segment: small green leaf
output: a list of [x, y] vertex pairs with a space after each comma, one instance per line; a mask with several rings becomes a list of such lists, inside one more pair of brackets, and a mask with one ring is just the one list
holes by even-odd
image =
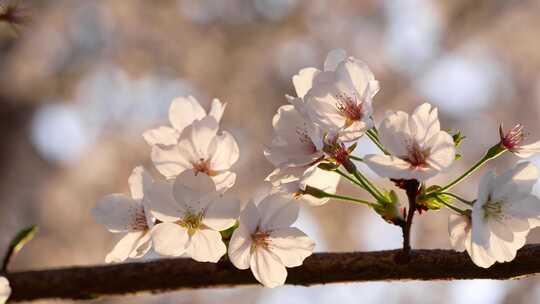
[[357, 142], [356, 142], [349, 147], [347, 149], [348, 154], [350, 154], [355, 150], [357, 146]]
[[[460, 131], [453, 131], [455, 132], [452, 136], [455, 146], [458, 147], [466, 137], [462, 135]], [[452, 131], [451, 133], [453, 133]]]
[[26, 244], [27, 243], [32, 240], [35, 235], [38, 231], [38, 227], [36, 225], [32, 225], [32, 226], [27, 227], [19, 231], [15, 237], [12, 240], [10, 244], [10, 248], [14, 248], [12, 250], [13, 254], [15, 254], [19, 252]]
[[455, 156], [455, 160], [460, 160], [462, 157], [462, 155], [460, 154], [456, 154]]
[[237, 220], [236, 223], [234, 225], [227, 229], [220, 232], [223, 239], [230, 239], [233, 233], [239, 226], [239, 222]]
[[339, 168], [339, 164], [331, 163], [320, 163], [317, 168], [328, 171], [333, 171]]

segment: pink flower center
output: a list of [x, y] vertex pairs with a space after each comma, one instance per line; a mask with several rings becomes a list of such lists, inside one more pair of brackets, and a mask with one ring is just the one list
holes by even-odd
[[145, 212], [143, 206], [132, 209], [133, 210], [131, 211], [135, 213], [132, 215], [132, 220], [130, 224], [130, 228], [133, 230], [138, 231], [143, 231], [149, 229], [147, 220]]
[[353, 122], [362, 120], [364, 116], [364, 112], [363, 103], [358, 101], [357, 95], [350, 96], [344, 93], [336, 94], [337, 103], [336, 104], [336, 108], [341, 115], [346, 118], [346, 126], [350, 126]]
[[269, 245], [269, 234], [266, 232], [260, 231], [257, 227], [257, 231], [256, 232], [252, 234], [252, 238], [253, 244], [254, 246], [259, 247], [267, 248]]
[[408, 146], [408, 154], [407, 156], [402, 159], [404, 159], [410, 163], [412, 167], [418, 168], [427, 166], [427, 162], [426, 161], [429, 155], [429, 149], [423, 150], [419, 145], [417, 142], [415, 142]]
[[209, 160], [206, 160], [202, 158], [200, 158], [198, 162], [192, 162], [193, 169], [195, 172], [195, 174], [202, 173], [204, 173], [208, 175], [209, 176], [214, 176], [218, 173], [210, 168]]
[[501, 133], [501, 142], [503, 146], [509, 150], [512, 150], [519, 146], [523, 141], [525, 137], [524, 130], [524, 126], [520, 124], [518, 124], [512, 128], [506, 135], [503, 134], [502, 129], [502, 127], [500, 131]]

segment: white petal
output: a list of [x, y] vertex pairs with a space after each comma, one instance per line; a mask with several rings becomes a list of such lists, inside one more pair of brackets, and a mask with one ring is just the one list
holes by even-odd
[[[207, 116], [202, 119], [194, 121], [191, 125], [184, 130], [180, 137], [179, 144], [180, 147], [190, 145], [190, 148], [194, 150], [195, 160], [201, 158], [205, 160], [210, 160], [211, 155], [214, 153], [217, 146], [211, 145], [216, 135], [219, 128], [218, 122], [212, 116]], [[186, 133], [187, 139], [184, 135], [184, 131]]]
[[243, 209], [240, 215], [239, 222], [239, 227], [244, 229], [247, 233], [251, 234], [255, 232], [260, 223], [261, 217], [258, 209], [253, 202], [254, 201], [249, 201]]
[[179, 256], [186, 252], [186, 248], [188, 244], [189, 238], [188, 231], [184, 228], [177, 224], [173, 223], [161, 223], [154, 226], [151, 233], [154, 249], [158, 254], [166, 256]]
[[233, 233], [230, 240], [228, 250], [228, 254], [229, 258], [233, 265], [239, 269], [247, 269], [250, 267], [251, 253], [252, 240], [251, 233], [243, 227], [238, 227]]
[[441, 131], [431, 137], [426, 146], [429, 147], [430, 151], [429, 155], [426, 161], [428, 165], [438, 171], [444, 171], [450, 167], [453, 163], [455, 159], [456, 150], [454, 142], [452, 137], [448, 133]]
[[[300, 189], [305, 189], [306, 185], [320, 189], [328, 193], [335, 194], [340, 180], [340, 175], [333, 172], [320, 169], [314, 166], [307, 170], [301, 180], [299, 185]], [[326, 203], [329, 199], [319, 199], [309, 195], [302, 195], [302, 200], [306, 201], [312, 205], [318, 206]]]
[[342, 49], [334, 49], [329, 52], [325, 60], [324, 65], [324, 70], [327, 71], [335, 71], [339, 63], [340, 63], [346, 59], [347, 57], [346, 51]]
[[217, 171], [227, 170], [231, 168], [234, 163], [236, 163], [239, 158], [239, 148], [237, 143], [234, 137], [227, 131], [223, 131], [221, 135], [214, 137], [212, 145], [215, 145], [215, 152], [211, 155], [210, 166], [211, 169]]
[[236, 179], [236, 173], [229, 171], [222, 171], [224, 172], [220, 172], [215, 175], [211, 176], [212, 179], [215, 184], [216, 190], [219, 192], [224, 192], [234, 186]]
[[169, 119], [174, 128], [179, 132], [189, 125], [195, 120], [204, 118], [206, 116], [206, 112], [201, 106], [197, 100], [192, 96], [186, 97], [179, 97], [173, 100], [170, 107], [169, 112]]
[[309, 68], [305, 68], [299, 71], [299, 73], [293, 76], [292, 80], [298, 97], [303, 98], [313, 85], [313, 80], [317, 74], [321, 72], [317, 69], [313, 68]]
[[490, 197], [495, 185], [495, 174], [491, 171], [487, 171], [481, 179], [478, 190], [478, 197], [474, 204], [474, 208], [478, 209], [480, 212], [480, 208], [483, 207]]
[[521, 158], [528, 158], [537, 154], [540, 153], [540, 141], [539, 141], [526, 145], [522, 145], [518, 147], [514, 150], [512, 152], [517, 156]]
[[277, 229], [270, 232], [270, 241], [269, 250], [280, 258], [281, 262], [287, 267], [296, 267], [302, 265], [304, 259], [312, 254], [315, 244], [313, 240], [311, 239], [304, 233], [296, 228], [290, 227], [288, 228]]
[[222, 240], [220, 232], [208, 229], [199, 229], [192, 235], [186, 253], [192, 258], [197, 261], [202, 262], [211, 262], [216, 263], [226, 252], [226, 247]]
[[288, 227], [296, 221], [299, 211], [299, 206], [296, 202], [292, 201], [290, 197], [281, 193], [275, 193], [267, 196], [257, 205], [261, 219], [260, 228], [264, 231], [269, 231], [275, 229]]
[[533, 195], [529, 194], [519, 200], [510, 202], [507, 207], [505, 211], [513, 216], [523, 220], [527, 220], [533, 227], [537, 227], [540, 223], [540, 199]]
[[92, 209], [92, 214], [95, 220], [106, 227], [110, 232], [124, 232], [131, 231], [133, 227], [133, 223], [135, 220], [138, 213], [143, 211], [142, 205], [137, 201], [135, 201], [122, 194], [112, 194], [104, 197], [97, 203], [96, 207]]
[[300, 179], [304, 173], [309, 167], [305, 166], [301, 166], [299, 167], [289, 167], [277, 168], [268, 175], [265, 179], [265, 181], [269, 181], [272, 185], [277, 186], [281, 184], [291, 182]]
[[11, 288], [9, 282], [5, 277], [1, 276], [0, 277], [0, 303], [4, 303], [7, 301], [11, 294]]
[[473, 262], [478, 266], [484, 268], [488, 268], [493, 265], [496, 261], [493, 257], [490, 256], [485, 247], [480, 245], [473, 242], [472, 241], [471, 248], [469, 254]]
[[373, 98], [379, 90], [379, 85], [370, 69], [364, 62], [352, 57], [348, 57], [347, 59], [339, 63], [336, 69], [336, 75], [339, 82], [344, 83], [348, 86], [354, 88], [359, 95], [363, 96], [366, 91], [369, 97]]
[[191, 171], [186, 171], [177, 177], [173, 186], [173, 195], [176, 201], [190, 209], [197, 212], [204, 210], [208, 205], [212, 199], [218, 196], [213, 180], [207, 174], [196, 174]]
[[449, 229], [450, 242], [453, 248], [457, 251], [462, 252], [466, 250], [466, 242], [469, 241], [470, 243], [470, 222], [468, 218], [464, 216], [460, 215], [451, 214], [449, 218], [448, 231]]
[[141, 166], [137, 166], [139, 167], [134, 168], [129, 178], [128, 177], [128, 182], [130, 189], [132, 198], [136, 200], [143, 200], [144, 195], [153, 184], [153, 180], [149, 173]]
[[107, 263], [117, 263], [125, 261], [129, 257], [133, 250], [135, 250], [137, 244], [139, 240], [146, 232], [138, 231], [140, 232], [132, 232], [128, 233], [119, 240], [110, 253], [106, 256], [105, 261]]
[[139, 238], [135, 244], [134, 249], [131, 253], [129, 257], [135, 259], [143, 257], [150, 249], [152, 246], [151, 235], [150, 231], [145, 231], [143, 235]]
[[226, 103], [222, 103], [219, 99], [215, 98], [212, 101], [210, 110], [208, 114], [210, 116], [214, 117], [215, 119], [218, 123], [221, 121], [222, 117], [227, 105]]
[[254, 251], [251, 257], [250, 265], [252, 272], [256, 279], [266, 287], [273, 288], [284, 284], [287, 276], [287, 270], [278, 257], [266, 249], [261, 247], [257, 247]]
[[399, 111], [400, 112], [393, 113], [389, 112], [381, 123], [379, 129], [379, 137], [381, 142], [390, 153], [397, 156], [403, 156], [408, 155], [407, 144], [411, 139], [411, 135], [409, 125], [409, 116], [407, 113]]
[[422, 144], [430, 140], [433, 136], [437, 135], [440, 131], [440, 123], [438, 117], [438, 113], [437, 109], [432, 107], [429, 103], [424, 103], [416, 108], [412, 115], [409, 124], [414, 137], [418, 143]]
[[514, 167], [496, 178], [494, 182], [495, 184], [492, 194], [492, 198], [495, 200], [507, 201], [518, 200], [522, 197], [531, 193], [533, 187], [536, 183], [538, 179], [538, 171], [536, 167], [529, 162], [522, 162], [524, 163], [519, 163]]
[[163, 145], [168, 146], [176, 144], [178, 139], [178, 134], [176, 130], [172, 128], [162, 126], [157, 128], [148, 130], [144, 132], [142, 136], [147, 143], [152, 146], [157, 145]]
[[189, 159], [180, 151], [178, 146], [174, 146], [166, 147], [154, 146], [152, 147], [151, 158], [153, 163], [156, 168], [162, 175], [168, 179], [172, 179], [173, 178], [184, 171], [193, 167]]
[[173, 186], [171, 183], [162, 181], [156, 181], [147, 194], [145, 198], [145, 204], [148, 208], [153, 216], [163, 222], [174, 222], [183, 216], [186, 211], [185, 205], [179, 203], [174, 199], [173, 192]]
[[225, 230], [231, 227], [235, 224], [236, 220], [239, 216], [240, 210], [240, 201], [227, 195], [224, 195], [219, 197], [207, 206], [202, 222], [207, 226], [214, 230], [219, 231]]
[[490, 233], [488, 219], [483, 215], [485, 214], [483, 209], [479, 208], [475, 205], [472, 210], [472, 214], [471, 217], [472, 219], [471, 238], [473, 244], [477, 244], [486, 248], [490, 247], [489, 246]]

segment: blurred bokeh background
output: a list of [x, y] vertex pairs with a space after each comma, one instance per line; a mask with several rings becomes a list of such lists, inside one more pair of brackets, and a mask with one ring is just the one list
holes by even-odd
[[[262, 179], [273, 169], [264, 158], [261, 150], [272, 138], [271, 118], [279, 106], [285, 104], [284, 94], [294, 92], [290, 78], [302, 67], [320, 67], [329, 49], [342, 48], [368, 63], [383, 87], [375, 100], [375, 115], [379, 120], [389, 108], [409, 111], [426, 100], [438, 106], [444, 129], [460, 129], [467, 137], [461, 148], [463, 159], [455, 163], [452, 171], [431, 181], [442, 183], [467, 168], [498, 140], [497, 124], [525, 123], [531, 139], [540, 139], [540, 0], [464, 0], [442, 1], [417, 0], [355, 1], [325, 0], [276, 0], [50, 1], [0, 0], [2, 4], [19, 2], [23, 24], [15, 25], [0, 21], [0, 249], [6, 248], [9, 240], [21, 227], [35, 223], [41, 227], [38, 235], [11, 264], [14, 271], [66, 266], [101, 264], [116, 239], [92, 220], [90, 210], [101, 196], [113, 192], [127, 192], [127, 179], [133, 167], [141, 163], [151, 170], [150, 150], [141, 137], [142, 130], [167, 123], [167, 107], [174, 96], [192, 94], [207, 105], [214, 96], [228, 103], [222, 126], [234, 134], [241, 147], [241, 160], [234, 166], [239, 178], [233, 191], [245, 201], [269, 189]], [[98, 300], [94, 303], [435, 303], [540, 303], [539, 279], [531, 278], [519, 281], [476, 281], [342, 284], [316, 287], [248, 288], [186, 291], [157, 295]], [[400, 230], [383, 222], [368, 209], [336, 201], [319, 208], [304, 208], [297, 225], [317, 241], [316, 251], [361, 251], [397, 248], [402, 244]], [[416, 248], [448, 248], [447, 210], [416, 217], [413, 243]], [[463, 196], [474, 199], [479, 173], [456, 189]], [[517, 159], [507, 154], [490, 166], [501, 171]], [[368, 141], [360, 141], [359, 154], [376, 151]], [[364, 196], [342, 180], [340, 192]], [[528, 242], [540, 242], [540, 232], [532, 231]], [[540, 165], [540, 158], [531, 160]]]

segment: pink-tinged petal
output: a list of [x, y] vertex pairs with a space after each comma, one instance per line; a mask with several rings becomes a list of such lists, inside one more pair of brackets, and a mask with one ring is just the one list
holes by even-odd
[[212, 202], [208, 206], [204, 214], [202, 222], [205, 225], [214, 230], [219, 231], [225, 230], [231, 227], [235, 224], [240, 212], [240, 201], [226, 194], [218, 197]]
[[494, 200], [509, 201], [518, 200], [522, 197], [530, 194], [538, 179], [538, 170], [531, 162], [521, 162], [512, 168], [496, 178], [494, 188], [492, 192], [492, 197]]
[[382, 177], [386, 177], [396, 179], [416, 179], [424, 181], [435, 175], [438, 172], [428, 167], [424, 167], [416, 168], [411, 166], [411, 164], [395, 156], [379, 155], [365, 155], [364, 160], [365, 164], [378, 175]]
[[201, 119], [206, 116], [206, 112], [199, 103], [192, 95], [187, 97], [179, 97], [174, 99], [171, 104], [169, 111], [169, 119], [174, 128], [179, 132], [181, 132], [189, 125], [195, 120]]
[[230, 133], [226, 131], [222, 131], [222, 134], [214, 137], [212, 145], [215, 145], [215, 152], [211, 156], [210, 165], [210, 169], [214, 171], [221, 171], [230, 169], [237, 161], [239, 158], [239, 148], [237, 143], [234, 137]]
[[540, 153], [540, 141], [538, 141], [533, 143], [525, 145], [521, 145], [512, 150], [513, 153], [517, 156], [521, 158], [528, 158]]
[[227, 103], [222, 103], [219, 99], [215, 98], [212, 101], [210, 110], [208, 114], [210, 116], [214, 117], [218, 124], [221, 120], [227, 105]]
[[261, 219], [260, 229], [264, 231], [269, 231], [275, 229], [288, 227], [294, 223], [298, 217], [299, 209], [299, 205], [291, 199], [291, 197], [282, 193], [275, 193], [267, 196], [257, 205]]
[[398, 156], [404, 156], [408, 155], [407, 144], [411, 141], [411, 136], [409, 125], [409, 117], [407, 113], [400, 111], [393, 113], [389, 112], [381, 123], [379, 129], [379, 139], [386, 149], [392, 154]]
[[239, 227], [243, 229], [248, 233], [251, 234], [255, 232], [260, 224], [261, 217], [258, 209], [252, 201], [249, 201], [244, 207], [241, 212], [239, 220]]
[[305, 68], [300, 70], [298, 74], [294, 75], [292, 79], [294, 87], [298, 97], [303, 98], [306, 94], [313, 86], [313, 80], [317, 74], [321, 73], [318, 69], [312, 68]]
[[293, 227], [283, 228], [271, 231], [269, 237], [269, 250], [273, 253], [278, 256], [282, 263], [287, 267], [296, 267], [302, 265], [304, 259], [312, 254], [315, 244], [313, 240], [311, 239], [304, 233], [298, 229]]
[[134, 168], [129, 178], [128, 177], [128, 182], [130, 189], [132, 198], [136, 200], [143, 200], [144, 195], [153, 184], [153, 179], [146, 170], [141, 166], [137, 166], [139, 167]]
[[512, 242], [514, 238], [514, 234], [510, 227], [506, 226], [504, 222], [500, 221], [497, 219], [493, 219], [487, 222], [488, 228], [491, 231], [490, 238], [491, 236], [490, 245], [491, 246], [495, 245], [491, 243], [491, 240], [495, 237], [499, 240], [506, 242]]
[[441, 131], [431, 137], [427, 144], [428, 147], [430, 147], [430, 151], [429, 155], [426, 160], [426, 163], [431, 167], [438, 171], [444, 171], [448, 169], [453, 163], [455, 159], [456, 151], [455, 145], [453, 139], [448, 133]]
[[513, 236], [511, 241], [507, 241], [500, 238], [495, 234], [491, 235], [489, 251], [488, 252], [490, 256], [498, 262], [502, 263], [503, 262], [507, 262], [511, 261], [515, 258], [517, 251], [519, 248], [513, 244], [514, 240]]
[[228, 171], [222, 171], [224, 172], [220, 172], [215, 175], [211, 176], [211, 177], [215, 184], [217, 192], [224, 192], [234, 186], [236, 179], [236, 173]]
[[130, 232], [125, 235], [119, 240], [110, 253], [106, 256], [105, 261], [107, 263], [119, 263], [125, 261], [129, 257], [133, 250], [135, 250], [137, 244], [139, 240], [144, 234], [144, 232], [140, 231], [138, 232]]
[[[509, 201], [506, 207], [505, 212], [509, 214], [514, 218], [516, 218], [514, 221], [518, 219], [522, 221], [526, 221], [532, 228], [540, 226], [540, 199], [532, 194], [527, 195], [515, 201]], [[518, 227], [518, 223], [512, 223], [512, 227], [513, 231], [519, 231], [519, 228], [525, 228], [524, 225]]]
[[164, 147], [155, 146], [152, 147], [151, 158], [153, 163], [156, 168], [162, 175], [168, 179], [172, 179], [184, 171], [193, 167], [189, 159], [180, 151], [178, 146]]
[[243, 227], [238, 227], [233, 233], [230, 240], [228, 250], [228, 254], [229, 258], [233, 265], [239, 269], [247, 269], [250, 267], [251, 253], [251, 247], [253, 243], [251, 233]]
[[210, 262], [214, 263], [218, 262], [221, 257], [226, 253], [226, 247], [222, 240], [220, 232], [208, 229], [198, 229], [191, 237], [186, 253], [193, 259], [200, 262]]
[[145, 205], [154, 217], [163, 222], [175, 222], [185, 214], [186, 210], [186, 206], [176, 201], [173, 195], [173, 186], [170, 182], [156, 181], [153, 186], [148, 192], [145, 198]]
[[171, 146], [176, 144], [178, 139], [178, 133], [175, 129], [168, 127], [161, 126], [157, 128], [148, 130], [144, 132], [142, 136], [147, 143], [152, 146], [157, 145]]
[[186, 171], [177, 177], [173, 186], [173, 196], [176, 201], [194, 211], [201, 211], [205, 209], [210, 202], [210, 200], [218, 195], [214, 182], [207, 174], [197, 174], [192, 171]]
[[311, 121], [319, 125], [324, 130], [332, 132], [337, 132], [347, 124], [347, 118], [339, 110], [340, 101], [336, 97], [343, 93], [335, 85], [335, 83], [327, 83], [314, 86], [305, 97], [307, 101], [307, 112]]
[[134, 258], [135, 259], [143, 257], [149, 251], [152, 246], [151, 235], [150, 231], [146, 231], [137, 241], [135, 244], [134, 249], [129, 256], [130, 258]]
[[264, 248], [260, 247], [256, 247], [252, 254], [250, 264], [251, 270], [256, 279], [262, 284], [266, 287], [273, 288], [284, 284], [287, 276], [287, 271], [285, 267], [277, 256], [271, 252]]
[[341, 49], [334, 49], [329, 52], [325, 60], [324, 65], [324, 71], [335, 71], [338, 65], [342, 62], [347, 58], [347, 54], [345, 50]]
[[131, 231], [135, 230], [134, 224], [139, 214], [144, 215], [144, 210], [141, 204], [137, 201], [135, 201], [122, 194], [112, 194], [104, 197], [97, 203], [96, 207], [92, 209], [92, 216], [94, 217], [95, 221], [105, 226], [110, 231], [114, 233]]
[[452, 248], [457, 251], [462, 252], [466, 250], [466, 242], [470, 242], [471, 226], [470, 221], [467, 217], [460, 215], [451, 214], [449, 218], [448, 230], [449, 230], [450, 241]]
[[360, 120], [358, 121], [354, 121], [351, 125], [346, 127], [342, 129], [338, 132], [340, 140], [344, 142], [349, 142], [357, 140], [359, 138], [364, 135], [367, 130], [373, 127], [371, 120]]
[[154, 250], [159, 254], [165, 256], [172, 256], [174, 257], [179, 256], [186, 252], [186, 248], [189, 244], [189, 237], [188, 230], [175, 223], [162, 223], [155, 225], [151, 232], [152, 240], [154, 246]]
[[[314, 166], [305, 172], [299, 184], [299, 188], [304, 190], [306, 187], [306, 185], [320, 189], [328, 193], [336, 194], [337, 188], [340, 181], [341, 176], [333, 172], [320, 169]], [[310, 195], [302, 195], [301, 200], [306, 202], [314, 206], [318, 206], [322, 205], [330, 199], [324, 198], [325, 199], [316, 198]], [[294, 190], [298, 192], [298, 189]]]

